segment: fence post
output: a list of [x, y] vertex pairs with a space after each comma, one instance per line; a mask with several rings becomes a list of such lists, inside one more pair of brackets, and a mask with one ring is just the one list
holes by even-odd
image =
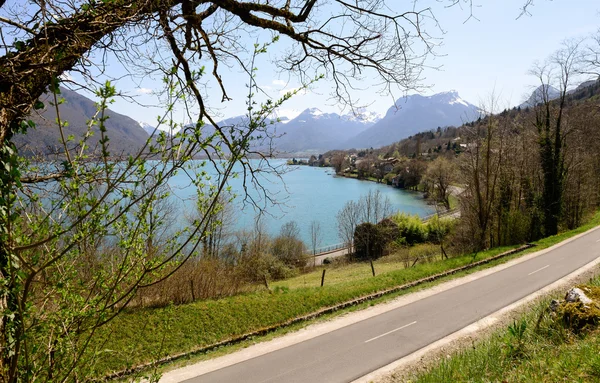
[[373, 277], [375, 276], [375, 272], [373, 262], [371, 258], [370, 260], [370, 264], [372, 272]]
[[414, 261], [411, 267], [411, 268], [415, 266], [416, 264], [420, 259], [420, 257], [417, 257]]
[[266, 275], [263, 275], [263, 278], [264, 284], [267, 290], [270, 292], [270, 290], [267, 279]]
[[327, 269], [323, 269], [321, 281], [321, 287], [323, 287], [324, 283], [325, 276], [326, 270]]

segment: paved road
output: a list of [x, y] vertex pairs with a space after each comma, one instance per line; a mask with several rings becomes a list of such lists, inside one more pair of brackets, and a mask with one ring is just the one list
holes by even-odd
[[409, 354], [471, 324], [496, 311], [515, 302], [565, 276], [600, 256], [600, 230], [596, 230], [552, 251], [484, 277], [399, 308], [309, 340], [188, 380], [189, 383], [216, 382], [350, 382]]
[[322, 265], [324, 260], [328, 258], [330, 259], [338, 257], [347, 255], [349, 249], [347, 248], [343, 248], [338, 250], [323, 254], [314, 256], [314, 257], [309, 260], [309, 265], [313, 265], [313, 264], [317, 266]]

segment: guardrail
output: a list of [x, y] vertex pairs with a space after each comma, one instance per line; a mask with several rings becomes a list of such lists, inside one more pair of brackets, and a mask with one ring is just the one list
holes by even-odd
[[347, 248], [347, 247], [346, 243], [338, 243], [340, 244], [336, 244], [318, 248], [317, 247], [316, 251], [310, 250], [305, 253], [313, 256], [313, 252], [315, 256], [316, 256], [334, 251], [343, 249]]
[[460, 210], [456, 208], [454, 209], [447, 210], [445, 211], [440, 213], [436, 213], [430, 214], [421, 218], [422, 221], [425, 222], [431, 219], [436, 215], [441, 218], [442, 217], [454, 214]]

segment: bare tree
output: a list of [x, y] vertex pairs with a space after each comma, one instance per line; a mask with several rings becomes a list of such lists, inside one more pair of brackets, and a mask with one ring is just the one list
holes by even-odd
[[461, 201], [465, 218], [469, 223], [475, 248], [478, 250], [486, 248], [490, 242], [489, 237], [493, 214], [493, 207], [496, 199], [497, 185], [501, 167], [503, 163], [505, 131], [505, 125], [495, 114], [497, 107], [497, 98], [492, 94], [489, 104], [481, 107], [485, 112], [485, 117], [466, 129], [467, 147], [461, 163], [461, 171], [466, 182], [466, 189], [462, 196]]
[[379, 190], [375, 191], [370, 190], [366, 195], [361, 196], [357, 202], [353, 201], [348, 201], [341, 210], [337, 213], [338, 229], [340, 236], [348, 247], [350, 252], [353, 252], [355, 233], [357, 226], [362, 223], [367, 223], [376, 224], [385, 218], [389, 217], [392, 213], [391, 204], [388, 198], [383, 196]]
[[383, 196], [379, 190], [371, 190], [365, 195], [361, 196], [358, 203], [360, 212], [360, 218], [361, 222], [369, 222], [375, 224], [388, 217], [392, 214], [391, 202], [388, 197]]
[[300, 229], [298, 225], [295, 221], [290, 221], [281, 226], [280, 234], [273, 239], [272, 250], [274, 255], [286, 265], [294, 268], [303, 267], [306, 265], [305, 247], [303, 242], [300, 239]]
[[443, 157], [437, 157], [428, 167], [425, 177], [427, 182], [431, 184], [433, 194], [436, 201], [443, 204], [446, 209], [450, 210], [450, 189], [452, 182], [454, 182], [456, 175], [456, 171], [453, 163]]
[[321, 236], [322, 236], [320, 223], [317, 221], [313, 220], [310, 224], [309, 229], [312, 252], [314, 257], [316, 255], [316, 251], [321, 242]]
[[353, 245], [354, 233], [358, 224], [360, 223], [360, 205], [354, 201], [349, 201], [344, 206], [337, 214], [338, 230], [340, 237], [349, 249], [350, 254], [353, 252]]

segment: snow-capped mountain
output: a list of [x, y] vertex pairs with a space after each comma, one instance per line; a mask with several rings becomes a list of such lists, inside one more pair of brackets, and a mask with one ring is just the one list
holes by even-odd
[[411, 95], [396, 101], [395, 105], [389, 108], [384, 118], [383, 118], [367, 129], [344, 143], [340, 143], [339, 148], [352, 148], [379, 147], [393, 143], [416, 133], [447, 126], [457, 126], [478, 118], [480, 114], [479, 108], [460, 97], [457, 91], [450, 91], [436, 94], [431, 96]]
[[280, 137], [276, 140], [275, 144], [278, 149], [291, 152], [312, 150], [317, 151], [325, 151], [339, 147], [339, 144], [358, 134], [374, 124], [378, 116], [365, 110], [357, 116], [350, 114], [346, 114], [342, 116], [336, 113], [328, 113], [316, 108], [309, 108], [300, 113], [297, 117], [284, 124], [280, 124], [275, 127], [275, 133]]
[[152, 135], [154, 132], [156, 128], [153, 126], [145, 122], [141, 121], [138, 122], [141, 128], [145, 130], [147, 134], [148, 132], [148, 135]]
[[342, 119], [349, 121], [357, 122], [361, 122], [367, 124], [374, 124], [379, 121], [383, 117], [381, 115], [373, 111], [369, 111], [365, 108], [360, 108], [356, 110], [356, 114], [351, 111], [341, 116]]

